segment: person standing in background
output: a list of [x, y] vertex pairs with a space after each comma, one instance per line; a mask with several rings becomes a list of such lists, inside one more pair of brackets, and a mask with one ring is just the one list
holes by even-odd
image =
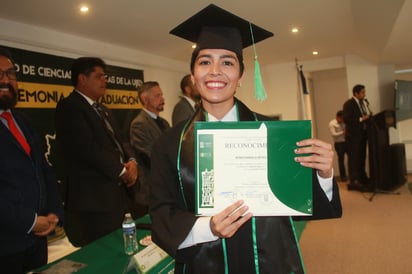
[[352, 91], [353, 97], [345, 102], [343, 106], [343, 114], [344, 122], [346, 126], [345, 135], [348, 157], [348, 165], [350, 181], [348, 187], [349, 190], [368, 190], [369, 179], [366, 173], [365, 168], [367, 145], [367, 131], [368, 123], [371, 113], [369, 109], [369, 105], [365, 99], [366, 93], [365, 86], [360, 84], [354, 86]]
[[329, 126], [330, 132], [334, 140], [334, 147], [336, 152], [337, 152], [339, 171], [341, 181], [345, 181], [347, 180], [345, 164], [345, 155], [346, 151], [345, 138], [345, 125], [343, 119], [343, 112], [344, 111], [340, 110], [336, 113], [336, 117], [329, 122]]
[[139, 167], [140, 174], [137, 189], [137, 199], [135, 199], [147, 207], [148, 201], [150, 173], [150, 164], [151, 152], [153, 144], [166, 129], [170, 128], [169, 123], [159, 115], [164, 109], [164, 105], [165, 103], [162, 90], [158, 82], [154, 81], [149, 81], [143, 83], [138, 89], [138, 95], [143, 107], [137, 116], [132, 120], [130, 127], [130, 143], [135, 151]]
[[75, 246], [83, 246], [121, 227], [125, 212], [129, 211], [131, 203], [127, 193], [135, 183], [138, 175], [137, 166], [133, 152], [129, 145], [122, 142], [117, 126], [110, 110], [97, 101], [105, 94], [107, 81], [105, 72], [106, 64], [100, 58], [90, 57], [80, 57], [74, 61], [71, 70], [71, 78], [74, 88], [70, 95], [59, 102], [56, 109], [56, 138], [63, 154], [66, 174], [65, 211], [66, 216], [65, 231], [71, 243]]
[[46, 264], [48, 258], [47, 235], [54, 231], [57, 224], [63, 224], [63, 207], [60, 195], [57, 188], [57, 181], [53, 172], [45, 158], [45, 153], [35, 132], [24, 115], [14, 108], [17, 102], [17, 71], [11, 55], [6, 49], [0, 48], [0, 230], [0, 273], [21, 274]]
[[181, 121], [185, 121], [191, 118], [195, 111], [196, 107], [200, 100], [200, 95], [196, 87], [192, 82], [191, 76], [192, 75], [188, 74], [183, 77], [181, 81], [180, 86], [182, 93], [181, 99], [174, 107], [172, 115], [172, 123], [174, 127], [177, 123]]

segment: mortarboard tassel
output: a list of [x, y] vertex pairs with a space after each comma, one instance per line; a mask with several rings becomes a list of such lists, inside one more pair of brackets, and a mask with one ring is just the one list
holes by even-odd
[[252, 25], [249, 21], [250, 28], [253, 44], [254, 55], [255, 63], [254, 77], [255, 85], [255, 98], [259, 101], [264, 101], [267, 97], [263, 83], [260, 70], [260, 66], [256, 52], [253, 33], [252, 29]]
[[267, 97], [267, 93], [266, 95], [265, 89], [263, 85], [260, 69], [260, 65], [257, 56], [255, 58], [255, 70], [254, 74], [255, 86], [255, 96], [258, 101], [262, 101], [266, 99]]

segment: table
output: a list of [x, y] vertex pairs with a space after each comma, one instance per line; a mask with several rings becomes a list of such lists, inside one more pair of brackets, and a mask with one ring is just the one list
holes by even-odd
[[[130, 257], [124, 253], [122, 228], [119, 229], [97, 240], [66, 256], [39, 269], [35, 273], [40, 273], [61, 261], [66, 259], [87, 264], [87, 267], [78, 270], [75, 274], [136, 274], [137, 272], [133, 269], [128, 269]], [[305, 227], [306, 223], [305, 221], [296, 221], [294, 224], [298, 239]], [[139, 240], [150, 234], [150, 230], [142, 229], [137, 229], [137, 237]], [[149, 215], [145, 215], [134, 222], [137, 224], [147, 224], [151, 222]], [[139, 251], [145, 248], [139, 244]], [[154, 270], [150, 273], [156, 274], [159, 272]], [[170, 256], [170, 261], [174, 261], [173, 260]]]
[[[75, 274], [106, 274], [132, 274], [137, 272], [133, 269], [128, 268], [130, 257], [124, 253], [123, 238], [122, 230], [120, 227], [119, 229], [91, 243], [68, 255], [37, 270], [40, 273], [61, 261], [65, 259], [86, 264], [88, 266], [78, 270]], [[150, 230], [144, 229], [137, 229], [137, 238], [140, 239], [150, 234]], [[150, 217], [146, 215], [134, 221], [137, 223], [135, 224], [146, 223], [150, 223]], [[139, 244], [139, 251], [145, 248]]]

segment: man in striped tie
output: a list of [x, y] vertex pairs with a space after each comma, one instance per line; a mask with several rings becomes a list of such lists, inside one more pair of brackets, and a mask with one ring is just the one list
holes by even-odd
[[75, 246], [83, 246], [121, 227], [122, 220], [125, 212], [131, 212], [132, 203], [129, 194], [136, 181], [138, 175], [137, 166], [133, 153], [127, 143], [123, 142], [115, 120], [109, 108], [97, 103], [106, 91], [107, 80], [105, 71], [106, 65], [102, 59], [95, 57], [81, 57], [74, 60], [71, 69], [71, 78], [74, 89], [67, 97], [60, 100], [56, 108], [56, 139], [60, 145], [65, 166], [67, 187], [65, 197], [65, 231], [71, 243]]

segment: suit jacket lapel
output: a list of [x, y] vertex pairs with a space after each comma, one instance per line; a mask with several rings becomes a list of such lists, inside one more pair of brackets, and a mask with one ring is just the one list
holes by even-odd
[[147, 124], [147, 125], [152, 128], [151, 129], [157, 132], [157, 135], [159, 135], [163, 132], [161, 130], [154, 119], [145, 111], [143, 109], [140, 111], [143, 111], [143, 114], [148, 123]]
[[[70, 96], [73, 96], [75, 100], [79, 102], [82, 106], [89, 114], [90, 117], [93, 117], [94, 120], [98, 121], [97, 123], [101, 124], [101, 125], [104, 129], [104, 130], [108, 135], [110, 137], [112, 133], [109, 130], [105, 124], [105, 123], [93, 107], [85, 98], [76, 91], [73, 91]], [[106, 113], [108, 113], [108, 112], [107, 108], [103, 105], [100, 106], [102, 107], [104, 114], [105, 114], [107, 119], [110, 123], [113, 128], [113, 124], [112, 117]], [[117, 133], [115, 129], [114, 130], [115, 135], [116, 133]], [[116, 136], [116, 138], [120, 138], [117, 135]]]
[[355, 114], [356, 112], [358, 116], [362, 116], [362, 114], [359, 103], [353, 98], [352, 97], [353, 103], [353, 107]]
[[90, 117], [94, 117], [94, 119], [102, 122], [103, 123], [104, 123], [97, 113], [85, 98], [77, 92], [78, 91], [73, 90], [69, 97], [73, 97], [73, 100], [78, 102], [81, 106], [84, 109], [89, 113]]
[[186, 108], [192, 110], [193, 114], [195, 110], [190, 103], [186, 98], [182, 98], [182, 100], [184, 100], [185, 105], [186, 103]]
[[4, 124], [0, 122], [0, 134], [1, 138], [2, 138], [6, 139], [15, 144], [15, 145], [20, 147], [17, 142], [17, 141], [13, 136], [9, 130]]

